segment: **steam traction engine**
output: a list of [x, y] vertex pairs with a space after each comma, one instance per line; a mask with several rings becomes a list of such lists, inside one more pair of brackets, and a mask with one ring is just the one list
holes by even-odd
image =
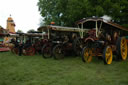
[[[46, 42], [42, 48], [42, 56], [45, 58], [52, 57], [53, 55], [54, 59], [60, 59], [65, 58], [63, 57], [70, 54], [71, 56], [72, 54], [76, 55], [80, 55], [82, 48], [81, 39], [79, 33], [81, 29], [77, 28], [68, 27], [54, 26], [49, 25], [47, 26], [43, 26], [37, 29], [40, 31], [45, 31], [45, 34], [46, 32], [44, 39], [42, 39], [46, 41], [44, 42]], [[82, 31], [85, 32], [86, 32], [86, 28], [85, 30]]]
[[110, 21], [105, 20], [101, 18], [89, 18], [87, 19], [83, 19], [77, 22], [78, 27], [82, 29], [88, 29], [88, 30], [87, 34], [83, 34], [82, 37], [83, 35], [83, 41], [85, 44], [83, 45], [85, 45], [82, 51], [82, 60], [85, 62], [91, 62], [94, 55], [95, 56], [102, 56], [102, 60], [103, 59], [105, 64], [111, 64], [113, 59], [113, 54], [116, 54], [116, 59], [126, 60], [127, 56], [127, 44], [125, 36], [125, 32], [128, 31], [128, 29], [112, 22]]

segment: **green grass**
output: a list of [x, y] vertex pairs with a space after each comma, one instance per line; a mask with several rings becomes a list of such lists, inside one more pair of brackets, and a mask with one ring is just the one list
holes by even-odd
[[93, 61], [90, 63], [89, 64], [85, 63], [82, 62], [80, 57], [66, 57], [65, 59], [61, 60], [54, 60], [53, 58], [47, 59], [43, 59], [40, 55], [32, 56], [20, 56], [13, 54], [9, 52], [3, 52], [1, 53], [0, 54], [0, 85], [128, 85], [128, 60], [124, 61], [112, 61], [114, 62], [110, 65], [104, 65], [103, 61], [96, 58], [93, 58]]

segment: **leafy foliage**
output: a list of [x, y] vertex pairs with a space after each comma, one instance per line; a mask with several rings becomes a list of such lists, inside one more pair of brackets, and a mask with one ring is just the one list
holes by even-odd
[[73, 26], [74, 26], [74, 22], [78, 20], [83, 18], [95, 16], [100, 17], [104, 15], [107, 15], [112, 17], [112, 18], [115, 22], [125, 26], [127, 26], [128, 20], [126, 17], [128, 17], [128, 0], [39, 0], [38, 4], [40, 13], [43, 18], [44, 16], [44, 23], [46, 24], [50, 24], [51, 20], [52, 21], [56, 22], [56, 25]]

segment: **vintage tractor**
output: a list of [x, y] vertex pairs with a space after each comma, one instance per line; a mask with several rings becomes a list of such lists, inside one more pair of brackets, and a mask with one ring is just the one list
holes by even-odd
[[87, 63], [92, 61], [93, 56], [102, 56], [102, 58], [105, 64], [111, 64], [113, 59], [113, 55], [116, 54], [116, 59], [121, 60], [126, 60], [127, 56], [127, 41], [125, 37], [126, 36], [125, 32], [128, 31], [128, 29], [117, 24], [110, 21], [108, 21], [102, 18], [86, 18], [88, 19], [83, 19], [77, 22], [77, 26], [78, 24], [79, 28], [84, 29], [88, 29], [88, 32], [87, 33], [82, 35], [84, 44], [84, 47], [82, 51], [82, 60]]

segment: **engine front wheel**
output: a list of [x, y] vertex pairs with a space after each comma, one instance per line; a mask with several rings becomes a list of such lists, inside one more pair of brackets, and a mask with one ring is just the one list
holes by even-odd
[[48, 58], [52, 57], [52, 53], [51, 48], [52, 48], [50, 44], [46, 44], [42, 47], [41, 51], [43, 59], [44, 58]]
[[13, 52], [16, 54], [19, 54], [19, 48], [15, 47], [17, 48], [13, 48]]
[[23, 49], [23, 54], [26, 55], [32, 56], [35, 55], [35, 48], [31, 46], [32, 47], [29, 47], [25, 49]]
[[56, 45], [53, 49], [53, 55], [54, 59], [58, 59], [56, 60], [60, 59], [63, 59], [64, 57], [64, 53], [61, 45]]
[[113, 57], [112, 50], [110, 46], [106, 46], [104, 49], [103, 54], [103, 59], [105, 64], [111, 64], [112, 62]]
[[82, 53], [82, 60], [83, 62], [87, 62], [88, 63], [92, 61], [92, 49], [87, 47], [84, 47]]

